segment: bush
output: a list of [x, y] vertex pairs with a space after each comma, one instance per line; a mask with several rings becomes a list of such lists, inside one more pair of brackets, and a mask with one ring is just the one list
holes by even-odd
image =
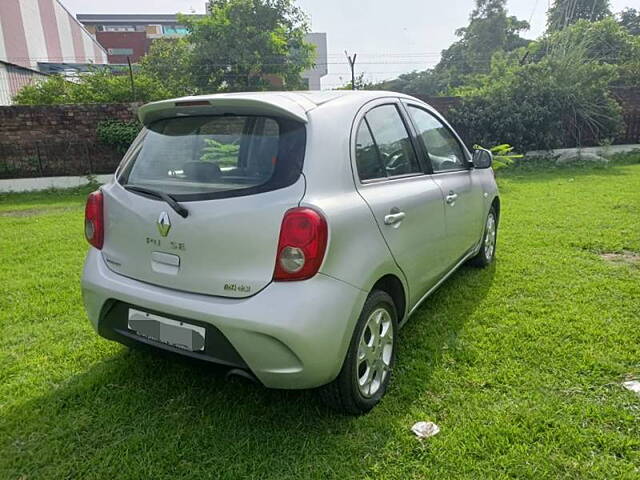
[[158, 79], [139, 72], [134, 75], [134, 91], [131, 90], [130, 76], [105, 70], [99, 70], [88, 74], [85, 74], [75, 81], [71, 81], [59, 76], [52, 76], [45, 80], [23, 87], [14, 98], [14, 102], [19, 105], [73, 104], [90, 103], [115, 103], [146, 102], [164, 99], [172, 97], [172, 92]]
[[621, 108], [609, 93], [609, 86], [617, 77], [617, 67], [590, 59], [585, 45], [577, 42], [554, 51], [535, 63], [523, 65], [506, 57], [496, 57], [491, 73], [480, 80], [477, 85], [460, 92], [465, 96], [462, 105], [451, 112], [452, 123], [466, 134], [467, 139], [483, 144], [509, 143], [520, 151], [558, 148], [569, 144], [573, 146], [588, 143], [601, 143], [616, 137], [620, 132], [622, 125]]
[[137, 136], [140, 131], [141, 127], [138, 122], [125, 122], [117, 120], [106, 120], [98, 124], [97, 131], [97, 135], [98, 139], [102, 144], [114, 147], [121, 153], [125, 153]]

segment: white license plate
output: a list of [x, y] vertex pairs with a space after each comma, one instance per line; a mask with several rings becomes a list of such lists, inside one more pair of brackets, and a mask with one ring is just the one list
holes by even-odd
[[205, 340], [206, 332], [205, 328], [166, 318], [145, 312], [133, 309], [129, 309], [128, 316], [128, 328], [140, 336], [178, 348], [190, 351], [203, 351], [205, 346]]

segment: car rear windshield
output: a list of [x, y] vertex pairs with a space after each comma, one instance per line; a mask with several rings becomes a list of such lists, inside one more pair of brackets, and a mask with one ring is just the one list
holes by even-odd
[[290, 120], [261, 116], [235, 116], [225, 115], [170, 118], [158, 121], [147, 127], [129, 150], [118, 175], [118, 181], [124, 185], [140, 186], [169, 194], [179, 201], [200, 200], [254, 194], [285, 187], [294, 183], [300, 177], [306, 139], [304, 125]]

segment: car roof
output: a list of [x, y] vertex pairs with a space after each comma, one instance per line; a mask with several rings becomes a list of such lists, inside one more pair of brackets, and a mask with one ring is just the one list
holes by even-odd
[[155, 102], [142, 106], [139, 110], [139, 116], [142, 123], [146, 125], [163, 118], [169, 118], [184, 115], [192, 115], [234, 113], [238, 114], [255, 113], [281, 115], [302, 122], [308, 122], [307, 115], [310, 111], [339, 100], [346, 102], [354, 106], [363, 105], [372, 100], [380, 98], [413, 98], [404, 94], [387, 91], [369, 91], [333, 90], [331, 91], [293, 91], [289, 92], [281, 91], [228, 93], [194, 96], [171, 99]]

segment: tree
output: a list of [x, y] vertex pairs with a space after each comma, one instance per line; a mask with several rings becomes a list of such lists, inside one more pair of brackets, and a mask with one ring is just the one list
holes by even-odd
[[441, 74], [446, 72], [450, 85], [456, 86], [462, 83], [462, 76], [479, 73], [485, 73], [489, 71], [493, 54], [499, 51], [511, 51], [530, 43], [519, 36], [520, 32], [528, 30], [529, 26], [528, 22], [519, 20], [514, 16], [508, 16], [506, 8], [506, 0], [476, 0], [476, 7], [471, 14], [468, 26], [457, 30], [456, 35], [461, 39], [442, 52], [442, 59], [435, 70]]
[[619, 24], [625, 28], [630, 34], [638, 36], [640, 35], [640, 11], [632, 8], [627, 8], [618, 14], [619, 20]]
[[274, 89], [274, 83], [281, 81], [283, 87], [289, 89], [302, 88], [301, 73], [313, 65], [314, 47], [303, 39], [309, 30], [305, 15], [291, 0], [218, 0], [210, 3], [209, 13], [203, 17], [181, 16], [180, 20], [189, 30], [188, 41], [192, 45], [191, 58], [191, 73], [194, 85], [202, 92], [218, 92]]
[[194, 94], [198, 92], [192, 77], [191, 57], [193, 48], [186, 39], [182, 38], [176, 39], [157, 39], [152, 42], [148, 54], [141, 59], [140, 66], [140, 71], [150, 77], [162, 82], [166, 89], [171, 92], [171, 96], [175, 97]]
[[374, 88], [426, 95], [435, 95], [446, 94], [470, 81], [474, 75], [487, 73], [490, 69], [492, 56], [498, 52], [511, 52], [529, 44], [529, 40], [520, 37], [520, 32], [530, 29], [528, 22], [519, 20], [514, 16], [509, 16], [506, 7], [506, 0], [476, 0], [476, 6], [470, 15], [469, 26], [457, 29], [456, 34], [460, 39], [442, 52], [441, 61], [432, 69], [404, 74], [395, 79], [373, 85]]
[[549, 32], [558, 31], [580, 20], [595, 21], [601, 20], [611, 15], [610, 5], [609, 0], [554, 0], [553, 4], [547, 13], [547, 27]]
[[381, 82], [367, 86], [367, 89], [388, 90], [410, 94], [419, 93], [423, 95], [435, 96], [444, 93], [447, 88], [447, 84], [444, 75], [432, 69], [422, 71], [416, 71], [400, 75], [398, 78]]

